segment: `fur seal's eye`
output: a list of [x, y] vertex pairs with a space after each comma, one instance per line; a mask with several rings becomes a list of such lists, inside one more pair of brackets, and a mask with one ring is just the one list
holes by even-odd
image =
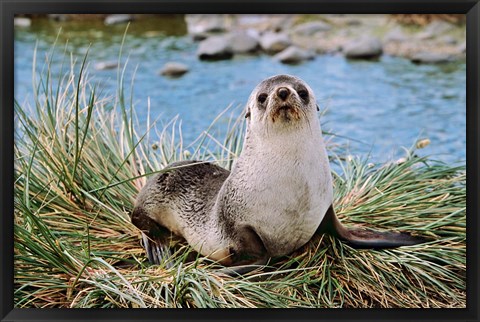
[[307, 90], [300, 90], [299, 89], [298, 94], [300, 97], [300, 98], [305, 100], [308, 99], [309, 95]]
[[259, 101], [257, 102], [263, 103], [265, 102], [268, 96], [267, 94], [263, 93], [259, 95], [257, 99]]

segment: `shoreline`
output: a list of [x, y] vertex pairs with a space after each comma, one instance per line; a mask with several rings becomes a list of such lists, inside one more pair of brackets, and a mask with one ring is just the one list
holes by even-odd
[[[136, 15], [78, 14], [55, 14], [51, 15], [26, 15], [15, 18], [15, 28], [29, 28], [36, 23], [37, 19], [48, 19], [61, 25], [70, 22], [102, 21], [107, 25], [114, 25], [132, 23], [144, 19], [153, 19], [165, 17], [184, 20], [186, 34], [198, 43], [198, 59], [217, 60], [229, 59], [238, 54], [253, 54], [266, 53], [284, 64], [299, 64], [320, 55], [343, 55], [349, 59], [374, 60], [384, 55], [402, 57], [419, 64], [437, 64], [465, 60], [466, 44], [466, 22], [461, 15], [414, 15], [361, 14], [349, 15], [340, 14], [274, 15], [208, 15], [202, 14], [172, 15], [134, 14]], [[155, 30], [150, 33], [155, 37]]]

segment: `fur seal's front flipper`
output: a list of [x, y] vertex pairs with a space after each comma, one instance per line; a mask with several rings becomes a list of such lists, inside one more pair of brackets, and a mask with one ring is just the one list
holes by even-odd
[[316, 234], [328, 233], [346, 242], [355, 248], [390, 248], [420, 244], [429, 241], [429, 238], [418, 236], [413, 236], [408, 233], [400, 232], [381, 232], [369, 229], [355, 228], [347, 228], [341, 224], [336, 215], [332, 206], [330, 206], [321, 224], [317, 230]]

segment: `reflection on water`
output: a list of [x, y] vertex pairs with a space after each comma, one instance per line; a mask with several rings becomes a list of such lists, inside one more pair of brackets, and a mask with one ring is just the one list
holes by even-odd
[[[208, 62], [199, 61], [195, 54], [197, 45], [186, 35], [186, 27], [181, 16], [171, 16], [164, 19], [143, 19], [130, 24], [123, 49], [122, 65], [128, 61], [126, 79], [135, 78], [133, 90], [135, 109], [144, 128], [147, 117], [147, 99], [151, 98], [151, 119], [159, 117], [165, 123], [178, 114], [182, 121], [185, 141], [190, 141], [197, 137], [226, 106], [231, 105], [238, 106], [238, 113], [246, 102], [251, 91], [262, 79], [275, 74], [283, 73], [294, 74], [304, 79], [315, 91], [320, 107], [328, 109], [322, 120], [323, 129], [354, 140], [348, 141], [351, 153], [382, 162], [402, 155], [401, 146], [409, 147], [420, 137], [429, 137], [432, 144], [418, 153], [432, 155], [447, 162], [465, 161], [466, 151], [466, 67], [464, 62], [441, 65], [415, 65], [404, 59], [383, 56], [378, 62], [349, 61], [340, 56], [317, 56], [315, 60], [296, 66], [282, 65], [265, 55], [237, 57], [230, 61]], [[34, 20], [31, 28], [15, 30], [15, 97], [20, 103], [31, 100], [32, 61], [35, 45], [39, 62], [45, 57], [58, 35], [56, 60], [52, 63], [53, 74], [59, 73], [64, 45], [68, 41], [67, 52], [71, 51], [77, 60], [81, 60], [89, 48], [89, 73], [107, 94], [113, 95], [117, 85], [117, 70], [94, 70], [95, 63], [117, 61], [126, 25], [105, 26], [102, 21], [90, 21], [61, 23], [44, 19]], [[158, 70], [168, 61], [182, 62], [189, 66], [190, 71], [181, 78], [171, 79], [158, 76]]]

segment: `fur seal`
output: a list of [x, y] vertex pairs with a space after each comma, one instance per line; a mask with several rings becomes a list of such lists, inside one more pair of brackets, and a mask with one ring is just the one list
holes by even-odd
[[264, 80], [253, 90], [246, 107], [246, 132], [242, 153], [235, 162], [231, 172], [211, 163], [196, 161], [176, 162], [166, 167], [164, 172], [154, 175], [139, 192], [131, 217], [133, 224], [142, 230], [151, 240], [144, 239], [149, 261], [158, 263], [168, 249], [168, 239], [171, 233], [181, 236], [198, 252], [226, 266], [234, 266], [229, 272], [241, 274], [267, 262], [270, 257], [288, 255], [305, 244], [316, 234], [330, 233], [355, 247], [366, 248], [383, 248], [419, 244], [426, 239], [399, 232], [379, 232], [362, 229], [349, 229], [342, 225], [336, 216], [333, 207], [333, 186], [329, 162], [317, 113], [318, 107], [312, 89], [301, 79], [288, 75], [277, 75]]

